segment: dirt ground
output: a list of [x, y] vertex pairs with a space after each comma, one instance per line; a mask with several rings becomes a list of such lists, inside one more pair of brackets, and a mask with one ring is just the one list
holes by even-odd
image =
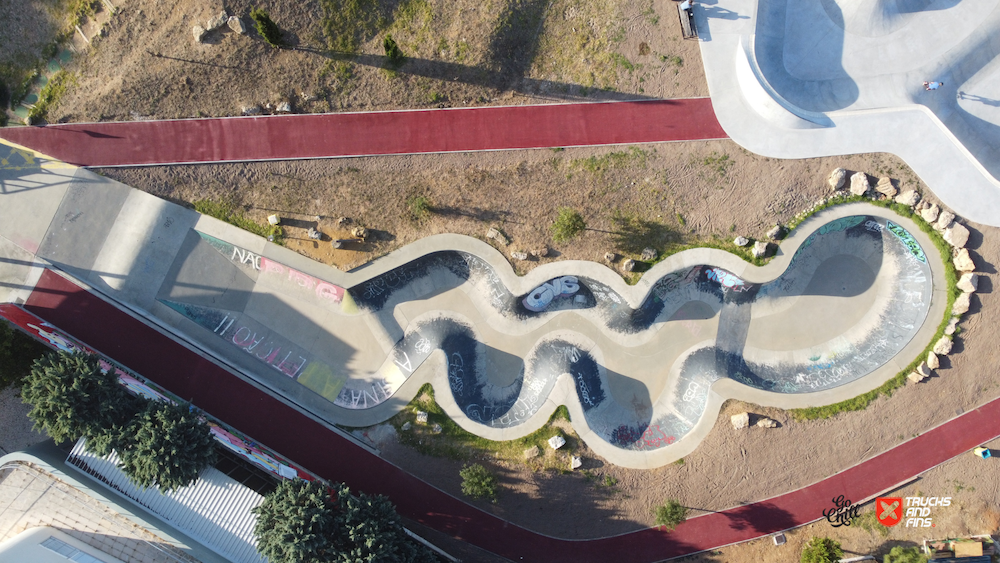
[[[243, 106], [289, 100], [298, 112], [531, 103], [554, 101], [707, 95], [697, 43], [680, 41], [672, 1], [410, 1], [377, 3], [385, 16], [367, 35], [357, 38], [358, 57], [351, 60], [325, 51], [320, 1], [265, 5], [296, 49], [272, 50], [257, 36], [215, 31], [204, 45], [192, 42], [191, 27], [220, 11], [220, 1], [156, 3], [124, 0], [86, 56], [76, 60], [77, 83], [49, 115], [52, 122], [233, 115]], [[182, 204], [206, 198], [229, 202], [261, 223], [272, 212], [286, 218], [287, 246], [347, 270], [425, 236], [449, 231], [481, 238], [494, 225], [513, 240], [503, 251], [549, 248], [548, 257], [514, 264], [520, 274], [550, 260], [599, 259], [609, 250], [636, 255], [645, 245], [666, 249], [692, 241], [727, 241], [738, 235], [754, 237], [829, 194], [825, 176], [836, 166], [891, 177], [934, 198], [899, 159], [884, 154], [787, 161], [757, 157], [726, 141], [617, 147], [103, 170], [110, 177]], [[1000, 395], [994, 371], [1000, 352], [989, 328], [998, 307], [991, 280], [1000, 256], [1000, 230], [971, 224], [970, 247], [984, 277], [953, 352], [934, 378], [877, 401], [866, 410], [808, 423], [796, 422], [785, 412], [728, 402], [711, 434], [684, 462], [645, 472], [615, 467], [581, 447], [587, 473], [535, 472], [520, 464], [488, 460], [503, 484], [499, 504], [480, 507], [536, 531], [572, 539], [605, 536], [651, 526], [653, 507], [672, 497], [693, 508], [692, 515], [766, 498], [817, 481]], [[696, 561], [793, 562], [810, 535], [828, 535], [855, 553], [885, 552], [896, 542], [967, 533], [998, 533], [997, 481], [984, 463], [968, 454], [928, 472], [911, 489], [942, 497], [952, 492], [957, 501], [933, 531], [892, 529], [888, 537], [856, 528], [833, 528], [823, 522], [789, 533], [789, 544], [777, 548], [766, 539], [695, 557]], [[436, 486], [459, 496], [458, 462], [429, 457], [392, 443], [382, 445], [384, 456]], [[579, 210], [589, 228], [577, 238], [556, 245], [549, 229], [560, 206]], [[328, 239], [344, 236], [335, 223], [342, 216], [369, 228], [374, 235], [363, 245], [334, 252]], [[779, 420], [781, 428], [733, 431], [727, 416], [744, 409]], [[410, 58], [400, 69], [384, 68], [380, 39], [390, 32]], [[226, 2], [227, 11], [246, 17], [250, 2]], [[317, 226], [328, 238], [315, 243], [304, 236], [307, 227]], [[487, 560], [481, 553], [466, 560]]]
[[[256, 3], [246, 0], [195, 2], [188, 0], [160, 3], [125, 0], [114, 3], [118, 9], [86, 54], [68, 67], [76, 75], [76, 84], [49, 113], [49, 122], [154, 119], [238, 115], [243, 107], [290, 102], [295, 112], [354, 111], [553, 102], [558, 101], [687, 97], [708, 95], [696, 42], [680, 40], [674, 4], [658, 0], [587, 2], [579, 0], [326, 0], [302, 2], [273, 2], [263, 5], [282, 30], [289, 48], [273, 49], [252, 29], [249, 11]], [[323, 32], [331, 7], [352, 3], [362, 5], [371, 15], [369, 24], [349, 38]], [[250, 33], [242, 36], [226, 27], [210, 32], [203, 43], [194, 42], [192, 26], [203, 25], [223, 8], [246, 21]], [[386, 62], [382, 42], [386, 34], [393, 36], [408, 59], [396, 67]]]

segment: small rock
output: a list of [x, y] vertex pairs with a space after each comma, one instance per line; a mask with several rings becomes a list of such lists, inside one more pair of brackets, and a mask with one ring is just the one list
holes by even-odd
[[939, 356], [944, 355], [948, 355], [951, 351], [953, 344], [952, 340], [947, 337], [943, 337], [933, 346], [933, 352]]
[[405, 431], [409, 430], [412, 426], [412, 422], [408, 421], [401, 426], [401, 430]]
[[922, 381], [923, 381], [924, 377], [919, 374], [915, 372], [911, 372], [907, 377], [912, 383], [918, 383]]
[[523, 451], [524, 459], [529, 460], [539, 456], [540, 454], [540, 450], [537, 445]]
[[616, 261], [618, 257], [616, 253], [612, 252], [607, 252], [604, 256], [604, 260], [608, 262], [612, 262], [612, 263]]
[[866, 174], [862, 172], [857, 172], [851, 176], [851, 184], [849, 190], [852, 195], [861, 196], [868, 192], [871, 188], [871, 187]]
[[765, 417], [761, 417], [756, 423], [756, 427], [769, 428], [775, 428], [779, 425], [775, 420]]
[[971, 293], [961, 293], [955, 300], [953, 305], [952, 314], [958, 316], [964, 314], [969, 311]]
[[340, 217], [337, 221], [338, 228], [339, 227], [343, 227], [351, 224], [353, 220], [347, 217]]
[[440, 424], [436, 423], [432, 426], [432, 432], [436, 434], [440, 434], [443, 430]]
[[424, 411], [417, 411], [416, 414], [416, 419], [418, 423], [425, 424], [428, 422], [428, 413]]
[[956, 332], [957, 326], [960, 320], [958, 317], [952, 317], [949, 322], [944, 331], [944, 335], [951, 336]]
[[261, 115], [262, 111], [259, 105], [253, 105], [251, 106], [245, 106], [241, 107], [241, 114], [245, 116], [250, 116]]
[[940, 208], [936, 204], [932, 204], [920, 212], [921, 217], [927, 222], [933, 224], [937, 219], [940, 213]]
[[767, 242], [761, 241], [757, 241], [754, 245], [752, 249], [752, 255], [756, 258], [761, 258], [767, 255], [769, 245]]
[[952, 212], [946, 210], [942, 210], [934, 227], [937, 231], [943, 231], [951, 226], [956, 217]]
[[534, 257], [538, 258], [547, 257], [549, 253], [549, 249], [546, 247], [530, 251], [530, 254]]
[[775, 225], [773, 228], [766, 232], [766, 236], [772, 240], [779, 240], [785, 236], [784, 228], [780, 225]]
[[365, 227], [361, 226], [357, 226], [353, 228], [352, 227], [351, 232], [352, 236], [362, 239], [366, 239], [368, 235], [368, 231]]
[[571, 456], [570, 467], [571, 470], [574, 470], [582, 466], [582, 458], [578, 456]]
[[640, 256], [641, 261], [651, 261], [655, 259], [658, 254], [656, 250], [650, 247], [645, 247]]
[[242, 35], [247, 33], [246, 27], [241, 18], [234, 16], [229, 17], [227, 22], [229, 27], [232, 31]]
[[917, 373], [924, 377], [928, 377], [931, 375], [931, 371], [926, 362], [921, 362], [916, 369]]
[[875, 187], [876, 191], [884, 195], [888, 198], [894, 198], [898, 193], [898, 189], [893, 184], [890, 178], [882, 176]]
[[842, 188], [845, 183], [847, 176], [847, 171], [842, 168], [835, 168], [827, 179], [832, 191], [836, 191]]
[[963, 248], [953, 257], [953, 263], [956, 269], [961, 272], [973, 272], [976, 270], [976, 266], [967, 249]]
[[519, 251], [511, 251], [510, 255], [512, 259], [520, 261], [527, 261], [529, 256], [527, 252]]
[[940, 367], [940, 362], [938, 356], [932, 351], [928, 353], [926, 363], [928, 368], [935, 370]]
[[315, 229], [311, 227], [310, 227], [308, 231], [307, 230], [307, 235], [309, 239], [318, 240], [320, 240], [322, 236], [320, 232]]
[[192, 29], [193, 36], [196, 42], [201, 43], [206, 33], [206, 31], [203, 27], [199, 25], [195, 25]]
[[965, 226], [959, 223], [955, 222], [952, 226], [944, 231], [943, 236], [944, 239], [955, 248], [964, 248], [969, 238], [970, 232]]
[[749, 239], [743, 236], [739, 236], [734, 239], [734, 244], [740, 247], [745, 247], [750, 244], [750, 243]]
[[211, 19], [207, 23], [207, 30], [212, 31], [218, 29], [224, 25], [228, 22], [229, 18], [228, 14], [223, 10], [218, 15]]
[[622, 263], [622, 270], [626, 272], [632, 272], [635, 267], [635, 261], [632, 259], [625, 259]]
[[276, 113], [291, 113], [292, 109], [290, 103], [286, 101], [287, 102], [282, 102], [278, 103], [275, 109]]
[[909, 190], [902, 193], [895, 197], [895, 201], [898, 203], [910, 206], [914, 206], [921, 200], [920, 196], [915, 190]]
[[547, 442], [552, 449], [557, 450], [565, 445], [566, 441], [561, 435], [557, 435], [551, 437]]
[[735, 430], [740, 430], [749, 427], [749, 413], [740, 413], [731, 417], [731, 422]]
[[506, 246], [510, 244], [510, 239], [495, 227], [491, 227], [487, 233], [487, 238], [494, 240], [501, 244], [501, 245]]
[[969, 272], [963, 274], [957, 283], [957, 288], [966, 293], [971, 293], [977, 291], [978, 285], [978, 274]]
[[278, 215], [274, 214], [267, 217], [267, 220], [269, 224], [273, 226], [281, 224], [280, 223], [280, 218]]
[[921, 200], [918, 204], [914, 206], [914, 210], [918, 212], [918, 213], [921, 212], [929, 207], [931, 205], [925, 200]]

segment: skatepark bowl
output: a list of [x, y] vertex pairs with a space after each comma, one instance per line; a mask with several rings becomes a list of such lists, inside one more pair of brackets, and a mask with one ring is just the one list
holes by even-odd
[[725, 397], [784, 407], [813, 406], [851, 398], [890, 379], [926, 346], [929, 335], [914, 339], [925, 324], [935, 330], [942, 316], [931, 311], [935, 295], [934, 269], [942, 270], [936, 248], [929, 257], [905, 220], [872, 205], [850, 204], [822, 212], [799, 227], [768, 266], [757, 268], [724, 251], [705, 249], [686, 251], [653, 266], [637, 286], [629, 287], [610, 269], [592, 262], [558, 262], [537, 268], [527, 278], [516, 278], [503, 256], [480, 241], [456, 235], [441, 235], [410, 245], [370, 265], [379, 271], [365, 276], [365, 269], [342, 275], [345, 281], [366, 277], [345, 289], [191, 228], [157, 294], [157, 301], [200, 328], [168, 321], [207, 347], [242, 358], [247, 371], [264, 373], [261, 381], [338, 425], [363, 426], [388, 420], [428, 381], [434, 385], [440, 405], [465, 429], [491, 439], [512, 439], [540, 428], [559, 404], [567, 404], [575, 428], [592, 449], [623, 466], [650, 467], [665, 464], [694, 449], [712, 426]]

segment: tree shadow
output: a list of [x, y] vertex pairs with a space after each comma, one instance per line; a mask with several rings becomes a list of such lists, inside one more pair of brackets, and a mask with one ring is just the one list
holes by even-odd
[[513, 87], [518, 80], [527, 74], [537, 53], [542, 29], [549, 0], [511, 0], [498, 18], [497, 26], [487, 48], [487, 65], [496, 72], [501, 83], [508, 88]]
[[769, 534], [789, 529], [799, 525], [789, 512], [771, 503], [765, 502], [760, 502], [729, 510], [721, 513], [728, 518], [732, 527], [737, 530], [750, 529], [762, 535]]
[[623, 252], [636, 254], [642, 252], [646, 247], [661, 248], [668, 245], [682, 242], [683, 238], [679, 232], [670, 226], [658, 222], [645, 220], [633, 215], [616, 213], [612, 219], [612, 240], [616, 248]]
[[439, 215], [453, 217], [459, 216], [472, 218], [477, 220], [486, 222], [506, 220], [512, 215], [510, 211], [484, 209], [477, 207], [434, 206], [427, 208], [432, 213]]

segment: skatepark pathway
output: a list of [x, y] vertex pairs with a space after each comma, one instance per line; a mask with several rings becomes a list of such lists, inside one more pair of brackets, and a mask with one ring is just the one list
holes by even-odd
[[0, 129], [0, 137], [74, 165], [97, 167], [294, 159], [581, 146], [727, 138], [717, 120], [709, 97], [688, 99], [423, 110], [127, 122], [70, 124], [35, 127], [16, 127]]
[[27, 309], [103, 353], [266, 444], [281, 444], [280, 452], [326, 479], [344, 482], [357, 490], [387, 495], [404, 516], [515, 561], [563, 562], [593, 560], [645, 563], [686, 555], [773, 533], [817, 520], [835, 496], [844, 495], [858, 504], [902, 484], [914, 476], [997, 436], [1000, 425], [1000, 398], [964, 414], [886, 452], [810, 486], [763, 501], [690, 519], [671, 533], [655, 528], [612, 537], [589, 540], [563, 540], [534, 533], [481, 511], [433, 487], [354, 444], [290, 406], [242, 380], [53, 271], [45, 269], [25, 305]]

